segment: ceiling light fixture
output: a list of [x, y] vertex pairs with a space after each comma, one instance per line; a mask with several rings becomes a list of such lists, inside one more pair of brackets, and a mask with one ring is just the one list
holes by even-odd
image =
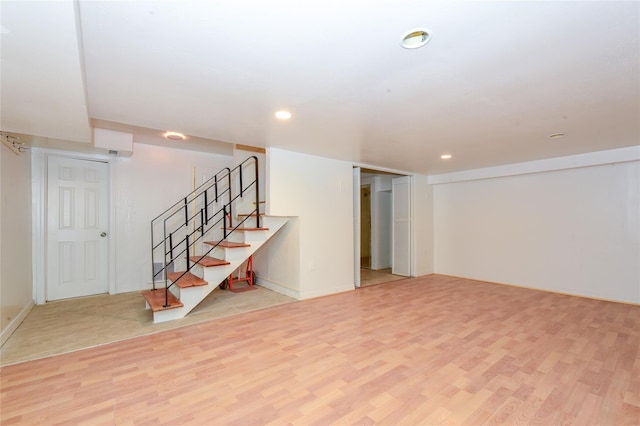
[[168, 131], [164, 134], [164, 136], [165, 138], [171, 140], [185, 140], [186, 138], [187, 137], [183, 134], [178, 132]]
[[292, 116], [292, 114], [290, 112], [283, 110], [279, 111], [278, 110], [275, 114], [275, 117], [281, 120], [287, 120], [291, 118]]
[[451, 159], [452, 157], [452, 155], [450, 154], [444, 154], [439, 158], [444, 159]]
[[415, 29], [408, 32], [403, 35], [401, 43], [402, 47], [408, 49], [414, 49], [422, 47], [430, 41], [432, 37], [431, 30], [424, 28], [418, 28], [420, 29]]

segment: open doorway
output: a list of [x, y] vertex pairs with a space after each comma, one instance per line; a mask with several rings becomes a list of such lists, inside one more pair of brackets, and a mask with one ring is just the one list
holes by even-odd
[[[410, 235], [408, 231], [411, 218], [406, 216], [407, 208], [398, 208], [410, 203], [408, 187], [398, 183], [409, 183], [409, 177], [382, 171], [354, 168], [354, 240], [356, 287], [392, 281], [410, 276]], [[394, 188], [397, 193], [394, 202]], [[404, 201], [399, 203], [399, 198]]]
[[371, 253], [371, 185], [368, 184], [360, 186], [360, 227], [361, 231], [360, 236], [360, 243], [361, 269], [371, 269], [371, 262], [372, 258]]

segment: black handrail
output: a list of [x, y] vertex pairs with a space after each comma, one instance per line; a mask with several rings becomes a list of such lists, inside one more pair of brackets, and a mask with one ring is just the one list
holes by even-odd
[[[230, 174], [232, 170], [228, 167], [225, 167], [215, 175], [211, 178], [206, 181], [184, 197], [187, 198], [192, 195], [198, 192], [198, 196], [203, 191], [197, 192], [206, 185], [208, 187], [204, 190], [212, 188], [216, 184], [216, 195], [217, 193], [217, 186], [218, 178], [217, 180], [218, 175], [223, 174], [221, 173]], [[160, 214], [153, 219], [152, 218], [152, 222], [157, 220], [173, 208], [181, 204], [183, 200], [180, 200]], [[210, 181], [214, 181], [213, 185]]]
[[[157, 216], [151, 221], [151, 250], [152, 260], [151, 264], [152, 272], [152, 285], [154, 290], [156, 289], [155, 282], [155, 277], [161, 272], [166, 271], [166, 263], [158, 273], [155, 273], [154, 267], [154, 258], [153, 254], [156, 249], [162, 245], [166, 247], [166, 229], [164, 233], [163, 239], [156, 244], [154, 244], [154, 224], [163, 216], [173, 209], [175, 209], [182, 204], [183, 200], [180, 200]], [[193, 202], [202, 191], [197, 192], [206, 186], [204, 190], [205, 193], [213, 187], [215, 188], [216, 198], [216, 203], [218, 200], [218, 176], [227, 174], [226, 175], [230, 176], [231, 170], [229, 167], [225, 167], [212, 177], [196, 188], [184, 197], [185, 203], [188, 198], [197, 193], [199, 193], [188, 201]]]
[[[156, 276], [164, 274], [165, 292], [165, 306], [168, 306], [168, 293], [171, 286], [190, 271], [197, 262], [192, 263], [189, 254], [190, 249], [200, 241], [204, 242], [205, 235], [222, 222], [223, 226], [223, 241], [241, 225], [242, 225], [255, 213], [257, 229], [261, 227], [261, 221], [259, 209], [259, 175], [258, 160], [256, 156], [251, 156], [233, 169], [225, 168], [197, 188], [151, 221], [152, 275], [152, 287], [156, 291]], [[242, 198], [252, 186], [255, 186], [255, 208], [234, 227], [232, 223], [227, 224], [227, 217], [232, 215], [234, 202]], [[170, 285], [167, 275], [167, 269], [169, 265], [173, 265], [175, 260], [181, 258], [182, 254], [186, 254], [187, 270], [174, 279]], [[254, 180], [244, 186], [243, 169], [250, 161], [254, 161]], [[156, 271], [154, 252], [161, 246], [163, 250], [163, 256], [162, 267]], [[219, 201], [228, 193], [226, 203], [213, 214], [209, 214], [210, 207]], [[162, 220], [162, 240], [156, 242], [154, 234], [160, 220]], [[239, 186], [236, 196], [233, 195], [233, 181], [231, 177], [238, 174]], [[170, 222], [175, 220], [176, 215], [184, 215], [182, 224], [171, 228]], [[197, 206], [200, 199], [200, 208], [193, 215], [189, 215], [189, 204], [195, 202]], [[198, 261], [209, 255], [221, 243], [219, 242], [201, 255]], [[210, 202], [208, 192], [212, 188], [214, 192], [214, 200]], [[226, 179], [226, 187], [220, 190], [219, 185]], [[176, 242], [175, 238], [181, 232], [184, 236]], [[189, 230], [190, 224], [193, 229]]]

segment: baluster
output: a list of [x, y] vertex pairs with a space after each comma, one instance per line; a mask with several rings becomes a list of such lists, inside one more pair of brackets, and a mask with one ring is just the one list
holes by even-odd
[[189, 218], [188, 217], [188, 197], [185, 197], [184, 199], [184, 203], [185, 221], [185, 227], [188, 227]]
[[190, 260], [189, 251], [190, 247], [189, 238], [189, 234], [187, 233], [185, 237], [186, 243], [186, 259], [187, 271], [189, 271], [191, 267], [190, 266]]
[[229, 172], [227, 176], [228, 176], [228, 184], [229, 204], [231, 204], [232, 200], [232, 183], [231, 172]]
[[[169, 245], [170, 263], [173, 263], [174, 258], [173, 255], [173, 244], [172, 237], [173, 233], [170, 233], [169, 236]], [[166, 274], [166, 270], [167, 266], [165, 263], [165, 276]], [[165, 262], [166, 264], [166, 259]]]
[[152, 279], [152, 287], [154, 291], [155, 289], [155, 278], [154, 261], [155, 257], [154, 256], [154, 240], [153, 236], [154, 234], [154, 230], [153, 221], [151, 221], [151, 259]]
[[255, 180], [256, 206], [256, 227], [259, 228], [261, 227], [260, 211], [259, 206], [260, 197], [259, 196], [259, 179], [258, 160], [256, 156], [253, 156], [254, 162]]
[[215, 199], [216, 204], [218, 201], [218, 182], [217, 175], [215, 175], [214, 177], [214, 181]]
[[204, 192], [204, 200], [205, 218], [205, 224], [208, 224], [208, 219], [209, 221], [208, 214], [208, 192], [206, 189]]
[[227, 214], [226, 205], [224, 205], [223, 208], [223, 234], [224, 238], [222, 239], [226, 239], [227, 237]]

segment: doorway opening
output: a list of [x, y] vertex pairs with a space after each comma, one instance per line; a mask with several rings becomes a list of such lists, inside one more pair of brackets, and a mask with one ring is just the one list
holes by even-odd
[[410, 210], [410, 177], [388, 172], [354, 167], [354, 266], [355, 278], [354, 282], [356, 287], [398, 280], [410, 276], [411, 240], [410, 228], [411, 224]]
[[361, 259], [361, 268], [366, 269], [371, 269], [371, 185], [367, 184], [368, 185], [361, 185], [360, 190], [360, 197], [361, 203], [360, 216], [361, 234], [360, 243], [361, 249], [360, 253]]
[[46, 211], [47, 215], [45, 260], [46, 268], [46, 301], [65, 299], [107, 293], [109, 289], [109, 167], [107, 162], [51, 155], [47, 157]]

